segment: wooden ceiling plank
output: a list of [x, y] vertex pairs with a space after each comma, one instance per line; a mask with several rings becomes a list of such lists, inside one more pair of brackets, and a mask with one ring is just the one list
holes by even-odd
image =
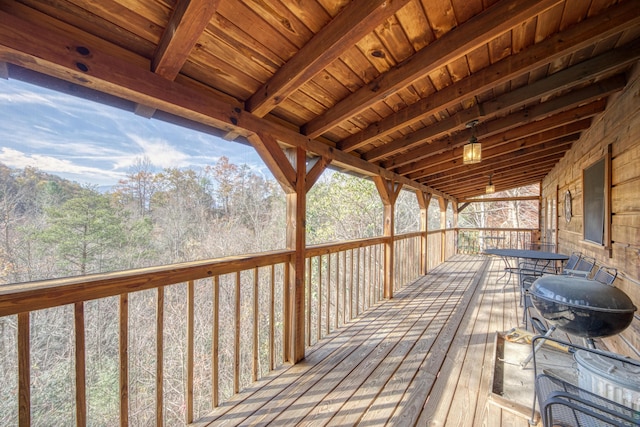
[[247, 100], [246, 105], [247, 110], [260, 117], [264, 116], [297, 89], [324, 69], [350, 47], [354, 45], [406, 4], [410, 0], [402, 0], [390, 2], [385, 0], [355, 1], [350, 3], [330, 22], [308, 42], [264, 84]]
[[470, 76], [429, 96], [399, 112], [373, 124], [364, 130], [340, 142], [337, 147], [345, 151], [352, 151], [390, 133], [457, 103], [464, 99], [478, 95], [496, 85], [510, 80], [519, 75], [525, 74], [542, 65], [567, 54], [574, 50], [584, 48], [604, 38], [640, 24], [640, 10], [630, 2], [625, 2], [609, 9], [604, 13], [588, 19], [518, 53], [486, 68], [477, 71]]
[[310, 137], [318, 137], [332, 127], [383, 99], [397, 89], [408, 85], [413, 81], [444, 66], [449, 62], [466, 54], [512, 28], [528, 18], [539, 14], [557, 4], [561, 0], [543, 0], [524, 2], [516, 0], [505, 0], [495, 4], [480, 14], [442, 36], [390, 71], [341, 101], [325, 113], [306, 124], [303, 128], [303, 132]]
[[61, 33], [44, 29], [35, 24], [0, 11], [0, 60], [110, 94], [136, 103], [140, 103], [227, 132], [234, 131], [245, 137], [255, 133], [267, 133], [290, 145], [302, 148], [311, 153], [331, 159], [333, 163], [369, 176], [379, 175], [388, 179], [393, 179], [409, 187], [431, 192], [443, 198], [451, 198], [451, 196], [413, 181], [316, 140], [301, 135], [295, 130], [245, 112], [240, 108], [209, 96], [202, 91], [166, 79], [130, 62], [104, 52], [90, 44], [81, 43]]
[[594, 78], [610, 73], [615, 70], [633, 63], [640, 57], [640, 40], [607, 52], [590, 59], [557, 72], [548, 77], [505, 94], [495, 99], [481, 104], [486, 115], [499, 113], [508, 109], [520, 107], [533, 100], [557, 93], [584, 83]]
[[[575, 134], [588, 128], [591, 123], [591, 118], [587, 118], [558, 127], [516, 139], [505, 141], [487, 149], [487, 159], [483, 162], [486, 163], [495, 157], [513, 152], [519, 152], [522, 154], [524, 150], [540, 145], [546, 144], [549, 141], [557, 138]], [[407, 167], [407, 171], [404, 175], [412, 179], [428, 177], [434, 178], [437, 174], [450, 176], [453, 170], [464, 168], [469, 169], [468, 165], [464, 165], [461, 160], [462, 156], [462, 150], [455, 150], [454, 152], [441, 154], [422, 161], [420, 165], [411, 166]]]
[[[626, 80], [621, 76], [617, 76], [587, 87], [582, 88], [525, 110], [516, 112], [504, 117], [485, 123], [476, 129], [476, 135], [480, 138], [488, 138], [495, 134], [507, 131], [512, 128], [519, 127], [524, 123], [533, 122], [548, 116], [556, 115], [556, 119], [560, 119], [564, 116], [557, 116], [558, 113], [581, 103], [589, 102], [620, 90], [624, 87]], [[386, 168], [398, 168], [450, 150], [465, 143], [471, 135], [470, 131], [462, 131], [446, 139], [416, 148], [397, 156], [381, 165]], [[594, 104], [583, 105], [581, 112], [586, 115], [592, 115], [604, 108], [604, 102], [601, 107]], [[538, 125], [546, 125], [548, 122], [539, 122]], [[575, 116], [570, 116], [569, 120], [575, 120]], [[594, 108], [589, 110], [587, 105]]]
[[[521, 155], [537, 150], [544, 150], [550, 145], [554, 146], [560, 143], [572, 142], [579, 138], [580, 132], [588, 128], [591, 123], [591, 119], [586, 119], [558, 128], [549, 130], [492, 147], [486, 150], [486, 159], [484, 159], [482, 167], [490, 166], [494, 162], [504, 156], [516, 152]], [[460, 162], [461, 151], [455, 156], [444, 154], [440, 158], [424, 172], [419, 171], [409, 176], [418, 176], [422, 178], [436, 179], [436, 177], [446, 178], [450, 178], [457, 173], [456, 171], [464, 170], [469, 171], [470, 168]], [[478, 167], [470, 169], [478, 169]]]
[[546, 78], [504, 94], [494, 99], [472, 108], [464, 110], [444, 120], [398, 139], [390, 143], [369, 151], [362, 156], [365, 160], [374, 161], [381, 159], [421, 144], [430, 138], [435, 138], [462, 126], [472, 120], [501, 113], [510, 110], [516, 109], [536, 99], [545, 97], [554, 93], [559, 93], [567, 89], [584, 83], [601, 75], [610, 73], [611, 71], [628, 65], [640, 58], [640, 40], [636, 42], [604, 53], [596, 57], [558, 72]]
[[543, 161], [545, 156], [557, 154], [562, 154], [571, 147], [572, 143], [579, 139], [579, 134], [574, 134], [544, 141], [541, 143], [535, 142], [528, 142], [525, 147], [512, 146], [508, 147], [502, 155], [498, 156], [491, 161], [479, 167], [471, 167], [467, 165], [457, 165], [453, 168], [448, 168], [448, 165], [443, 165], [439, 168], [425, 172], [414, 174], [423, 176], [415, 178], [437, 185], [445, 185], [449, 182], [456, 179], [465, 179], [473, 177], [476, 174], [487, 174], [492, 173], [501, 168], [507, 168], [516, 167], [520, 165], [528, 166]]
[[493, 197], [489, 199], [487, 198], [479, 198], [459, 199], [457, 203], [483, 203], [489, 201], [499, 202], [506, 201], [538, 201], [540, 197], [538, 196], [518, 196], [514, 197]]
[[[515, 180], [522, 179], [531, 179], [531, 175], [535, 175], [539, 173], [547, 173], [564, 155], [564, 153], [556, 153], [549, 156], [539, 163], [534, 166], [521, 166], [509, 170], [503, 169], [498, 173], [492, 174], [492, 183], [498, 187], [508, 185], [513, 185]], [[460, 178], [450, 181], [444, 187], [458, 195], [466, 190], [480, 185], [483, 190], [489, 179], [489, 173], [476, 175], [472, 178]]]
[[[538, 169], [534, 172], [525, 176], [518, 175], [509, 177], [509, 181], [497, 182], [493, 182], [497, 193], [512, 188], [517, 188], [540, 182], [544, 177], [552, 168], [558, 160], [545, 168]], [[464, 183], [457, 187], [459, 191], [456, 193], [463, 197], [467, 197], [468, 195], [472, 195], [484, 194], [486, 186], [488, 182], [488, 178], [485, 178], [471, 182]]]

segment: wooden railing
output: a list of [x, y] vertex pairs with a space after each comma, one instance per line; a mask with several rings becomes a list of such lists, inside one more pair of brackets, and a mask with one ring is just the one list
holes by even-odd
[[420, 260], [423, 255], [421, 251], [421, 242], [423, 233], [419, 232], [416, 232], [394, 237], [394, 291], [398, 291], [408, 284], [416, 280], [420, 275]]
[[3, 368], [13, 367], [2, 387], [13, 395], [13, 401], [2, 402], [1, 425], [21, 424], [70, 425], [86, 425], [88, 419], [106, 425], [181, 425], [202, 415], [283, 362], [283, 289], [288, 280], [288, 265], [293, 255], [291, 250], [270, 253], [73, 278], [4, 286], [0, 288], [0, 325], [2, 336]]
[[309, 247], [306, 252], [306, 335], [306, 345], [311, 346], [323, 337], [345, 324], [383, 299], [384, 265], [384, 245], [386, 238], [381, 237], [331, 244], [326, 244]]
[[471, 254], [476, 254], [488, 247], [522, 249], [529, 248], [531, 243], [535, 240], [533, 236], [538, 230], [534, 229], [499, 228], [459, 228], [457, 231], [457, 249], [458, 253]]
[[[99, 420], [110, 425], [144, 424], [169, 425], [191, 422], [286, 361], [284, 338], [286, 331], [284, 289], [289, 280], [289, 265], [294, 255], [293, 250], [268, 253], [81, 277], [3, 286], [0, 290], [0, 324], [2, 339], [0, 350], [6, 375], [5, 390], [10, 390], [1, 406], [0, 423], [9, 424], [19, 419], [21, 425], [44, 423], [60, 425], [86, 425], [88, 420]], [[310, 346], [380, 302], [384, 294], [385, 237], [308, 247], [306, 251], [306, 345]], [[422, 232], [394, 237], [395, 263], [395, 289], [401, 288], [419, 276]], [[442, 241], [440, 231], [429, 234], [430, 246]], [[436, 252], [434, 248], [432, 266], [442, 262], [440, 246]], [[40, 403], [52, 401], [58, 404], [47, 407]]]
[[[174, 425], [193, 421], [286, 361], [285, 337], [288, 333], [285, 296], [295, 251], [286, 250], [275, 252], [80, 277], [0, 286], [0, 381], [0, 425], [12, 425], [19, 419], [21, 424], [85, 425], [94, 420], [110, 425]], [[386, 237], [311, 246], [305, 250], [305, 346], [310, 346], [380, 302], [384, 294]], [[461, 229], [448, 229], [404, 234], [393, 237], [394, 263], [394, 292], [419, 277], [424, 267], [429, 271], [456, 253], [464, 240], [473, 249], [478, 235], [497, 235], [510, 244], [530, 241], [531, 230]]]

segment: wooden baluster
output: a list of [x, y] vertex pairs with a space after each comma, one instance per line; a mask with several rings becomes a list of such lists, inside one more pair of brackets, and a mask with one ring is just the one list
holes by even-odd
[[235, 314], [234, 318], [235, 324], [234, 351], [234, 374], [233, 381], [234, 393], [239, 393], [240, 387], [240, 362], [241, 356], [240, 352], [241, 314], [241, 300], [240, 296], [241, 286], [241, 276], [240, 272], [236, 272], [235, 279]]
[[164, 353], [163, 354], [164, 341], [164, 287], [157, 287], [156, 328], [156, 426], [161, 427], [164, 425], [163, 400], [163, 369]]
[[212, 407], [215, 408], [219, 405], [219, 331], [220, 327], [219, 322], [219, 295], [220, 279], [217, 275], [213, 277], [212, 294], [213, 305], [212, 324], [212, 358], [211, 362], [212, 366], [211, 368], [212, 374]]
[[120, 295], [119, 314], [119, 357], [120, 363], [119, 371], [120, 393], [120, 423], [121, 427], [127, 427], [129, 423], [128, 416], [129, 390], [128, 367], [128, 293], [124, 293]]
[[194, 384], [194, 335], [195, 319], [194, 315], [195, 285], [193, 280], [189, 280], [187, 288], [187, 331], [186, 354], [187, 358], [186, 365], [186, 423], [189, 424], [193, 422], [194, 414], [194, 395], [193, 390]]
[[259, 328], [259, 289], [258, 285], [259, 277], [259, 272], [257, 267], [254, 268], [253, 281], [253, 351], [252, 374], [252, 378], [254, 382], [258, 380], [259, 376], [259, 338], [258, 334]]
[[17, 343], [18, 351], [18, 414], [20, 427], [28, 427], [31, 425], [30, 396], [30, 312], [18, 313], [18, 339]]
[[271, 371], [275, 369], [275, 324], [274, 326], [275, 318], [275, 269], [274, 265], [270, 265], [270, 290], [269, 313], [269, 365]]
[[84, 302], [76, 302], [74, 306], [75, 340], [75, 366], [76, 404], [76, 426], [86, 426], [87, 422], [86, 413], [86, 380], [85, 337], [84, 306]]
[[317, 324], [317, 339], [319, 342], [322, 337], [322, 255], [318, 255], [318, 301]]

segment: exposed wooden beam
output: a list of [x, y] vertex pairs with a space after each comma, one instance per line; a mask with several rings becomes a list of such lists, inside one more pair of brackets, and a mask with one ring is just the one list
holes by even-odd
[[[475, 129], [476, 136], [482, 140], [497, 134], [503, 133], [512, 129], [522, 127], [522, 123], [538, 123], [530, 127], [541, 126], [548, 123], [540, 120], [545, 117], [555, 115], [557, 119], [565, 116], [558, 115], [576, 105], [600, 98], [623, 88], [626, 81], [621, 75], [575, 91], [495, 120], [486, 122]], [[454, 148], [461, 146], [466, 143], [471, 135], [471, 130], [465, 130], [457, 133], [447, 138], [418, 147], [396, 156], [381, 165], [386, 168], [396, 168], [400, 174], [405, 174], [410, 171], [419, 169], [422, 159], [445, 152], [449, 152]], [[601, 112], [604, 107], [605, 101], [600, 101], [601, 105], [594, 101], [589, 108], [583, 108], [579, 110], [584, 117]]]
[[[216, 11], [220, 0], [177, 0], [174, 10], [164, 31], [151, 62], [151, 71], [169, 80], [174, 80], [182, 68], [194, 46]], [[135, 114], [151, 119], [156, 109], [143, 104], [136, 105]]]
[[474, 179], [481, 178], [486, 181], [489, 175], [494, 175], [496, 182], [502, 176], [506, 174], [511, 174], [526, 173], [533, 170], [534, 165], [542, 165], [548, 160], [556, 160], [562, 157], [574, 141], [562, 138], [555, 141], [551, 141], [543, 146], [535, 148], [529, 148], [520, 153], [511, 153], [506, 155], [501, 159], [496, 161], [482, 169], [464, 172], [463, 168], [454, 171], [449, 178], [427, 178], [426, 181], [435, 185], [454, 187], [470, 183]]
[[338, 143], [338, 148], [345, 151], [352, 151], [391, 133], [399, 130], [468, 99], [472, 98], [490, 89], [571, 53], [576, 50], [582, 49], [623, 31], [640, 25], [640, 9], [632, 2], [623, 2], [608, 9], [603, 13], [590, 18], [525, 49], [517, 54], [512, 55], [436, 92], [401, 110], [371, 125], [360, 132], [349, 137]]
[[286, 193], [292, 193], [296, 191], [296, 172], [289, 160], [275, 138], [268, 134], [263, 133], [250, 135], [246, 138], [250, 142], [281, 186]]
[[211, 97], [196, 88], [171, 81], [91, 45], [82, 44], [66, 35], [54, 31], [50, 31], [0, 11], [0, 60], [120, 97], [130, 101], [147, 105], [190, 120], [228, 132], [234, 131], [243, 137], [264, 132], [273, 136], [289, 145], [299, 147], [310, 153], [331, 159], [333, 163], [369, 176], [380, 176], [397, 181], [410, 187], [431, 192], [447, 199], [451, 196], [427, 187], [359, 158], [302, 135], [296, 131], [262, 118], [257, 117], [235, 106]]
[[[550, 167], [546, 170], [535, 174], [528, 174], [519, 179], [514, 179], [503, 185], [496, 185], [496, 192], [506, 191], [507, 190], [540, 183], [547, 174], [548, 174], [552, 167]], [[485, 186], [484, 184], [479, 184], [472, 188], [468, 188], [459, 194], [463, 197], [477, 196], [479, 194], [484, 194]]]
[[496, 98], [457, 113], [434, 124], [395, 140], [393, 142], [371, 150], [363, 155], [364, 160], [374, 161], [416, 146], [431, 138], [435, 138], [443, 134], [461, 127], [471, 120], [480, 119], [484, 116], [491, 116], [522, 107], [533, 100], [557, 93], [561, 93], [567, 89], [581, 85], [590, 80], [610, 73], [615, 70], [635, 62], [640, 56], [640, 41], [635, 42], [607, 52], [553, 74], [550, 76], [501, 95]]
[[483, 198], [458, 199], [458, 203], [482, 203], [490, 201], [492, 202], [515, 201], [538, 201], [540, 196], [516, 196], [514, 197], [505, 197]]
[[308, 171], [306, 177], [306, 192], [310, 191], [313, 186], [331, 162], [331, 160], [324, 157], [319, 157], [315, 163]]
[[[536, 161], [536, 167], [521, 167], [509, 169], [496, 169], [496, 173], [491, 175], [499, 176], [497, 178], [492, 178], [492, 182], [497, 188], [512, 185], [512, 183], [539, 173], [548, 173], [562, 157], [565, 153], [560, 152], [552, 154], [549, 154]], [[444, 188], [452, 188], [458, 194], [467, 190], [481, 188], [485, 187], [489, 180], [489, 174], [482, 174], [468, 179], [459, 178], [445, 185]]]
[[386, 179], [379, 177], [373, 177], [373, 180], [384, 204], [389, 204], [393, 205], [396, 201], [399, 194], [402, 188], [402, 184]]
[[246, 103], [247, 110], [260, 117], [264, 116], [292, 93], [338, 58], [345, 50], [354, 45], [406, 4], [410, 0], [353, 0], [340, 13], [300, 49], [292, 58], [276, 71], [274, 75], [257, 91], [252, 95]]
[[500, 157], [513, 152], [523, 153], [523, 150], [531, 149], [557, 139], [570, 136], [573, 138], [591, 125], [591, 118], [584, 118], [584, 119], [570, 123], [516, 139], [504, 141], [499, 141], [493, 144], [485, 144], [483, 156], [483, 161], [478, 165], [464, 165], [461, 160], [462, 158], [462, 149], [458, 148], [449, 153], [443, 153], [437, 156], [431, 157], [423, 161], [422, 167], [409, 175], [412, 179], [427, 177], [435, 178], [439, 176], [449, 178], [452, 170], [461, 168], [477, 170], [485, 167], [492, 159]]
[[[522, 140], [513, 142], [504, 148], [493, 151], [501, 154], [493, 154], [494, 159], [487, 159], [480, 165], [468, 165], [445, 163], [440, 164], [433, 167], [416, 172], [411, 175], [418, 179], [440, 184], [440, 180], [447, 181], [452, 180], [454, 176], [459, 175], [463, 178], [467, 175], [483, 171], [487, 174], [498, 165], [498, 162], [507, 162], [505, 166], [510, 166], [509, 161], [520, 161], [521, 157], [527, 160], [535, 160], [535, 155], [546, 149], [563, 150], [569, 149], [572, 143], [580, 137], [578, 133], [568, 135], [556, 136], [555, 138], [547, 137], [547, 133], [541, 133], [540, 136], [530, 136]], [[585, 129], [590, 123], [583, 124]], [[527, 157], [528, 154], [532, 154], [532, 156]]]
[[541, 13], [557, 4], [561, 0], [539, 0], [535, 1], [505, 0], [495, 4], [422, 49], [408, 59], [338, 103], [328, 111], [307, 123], [303, 128], [303, 132], [314, 139], [341, 122], [380, 101], [398, 89], [407, 86], [420, 77], [428, 74], [444, 66], [448, 63], [487, 43], [520, 23]]
[[177, 0], [173, 13], [158, 45], [151, 64], [151, 70], [168, 79], [173, 80], [179, 73], [196, 43], [217, 10], [220, 0]]

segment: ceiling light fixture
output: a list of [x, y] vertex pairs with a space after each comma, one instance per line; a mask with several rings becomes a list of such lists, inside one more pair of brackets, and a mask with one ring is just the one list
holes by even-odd
[[477, 140], [475, 133], [475, 127], [479, 120], [474, 120], [466, 124], [466, 127], [472, 129], [472, 134], [470, 138], [468, 143], [464, 145], [463, 150], [463, 164], [473, 164], [481, 162], [481, 144]]
[[491, 194], [495, 193], [495, 186], [492, 182], [492, 175], [489, 175], [489, 182], [485, 189], [486, 194]]

